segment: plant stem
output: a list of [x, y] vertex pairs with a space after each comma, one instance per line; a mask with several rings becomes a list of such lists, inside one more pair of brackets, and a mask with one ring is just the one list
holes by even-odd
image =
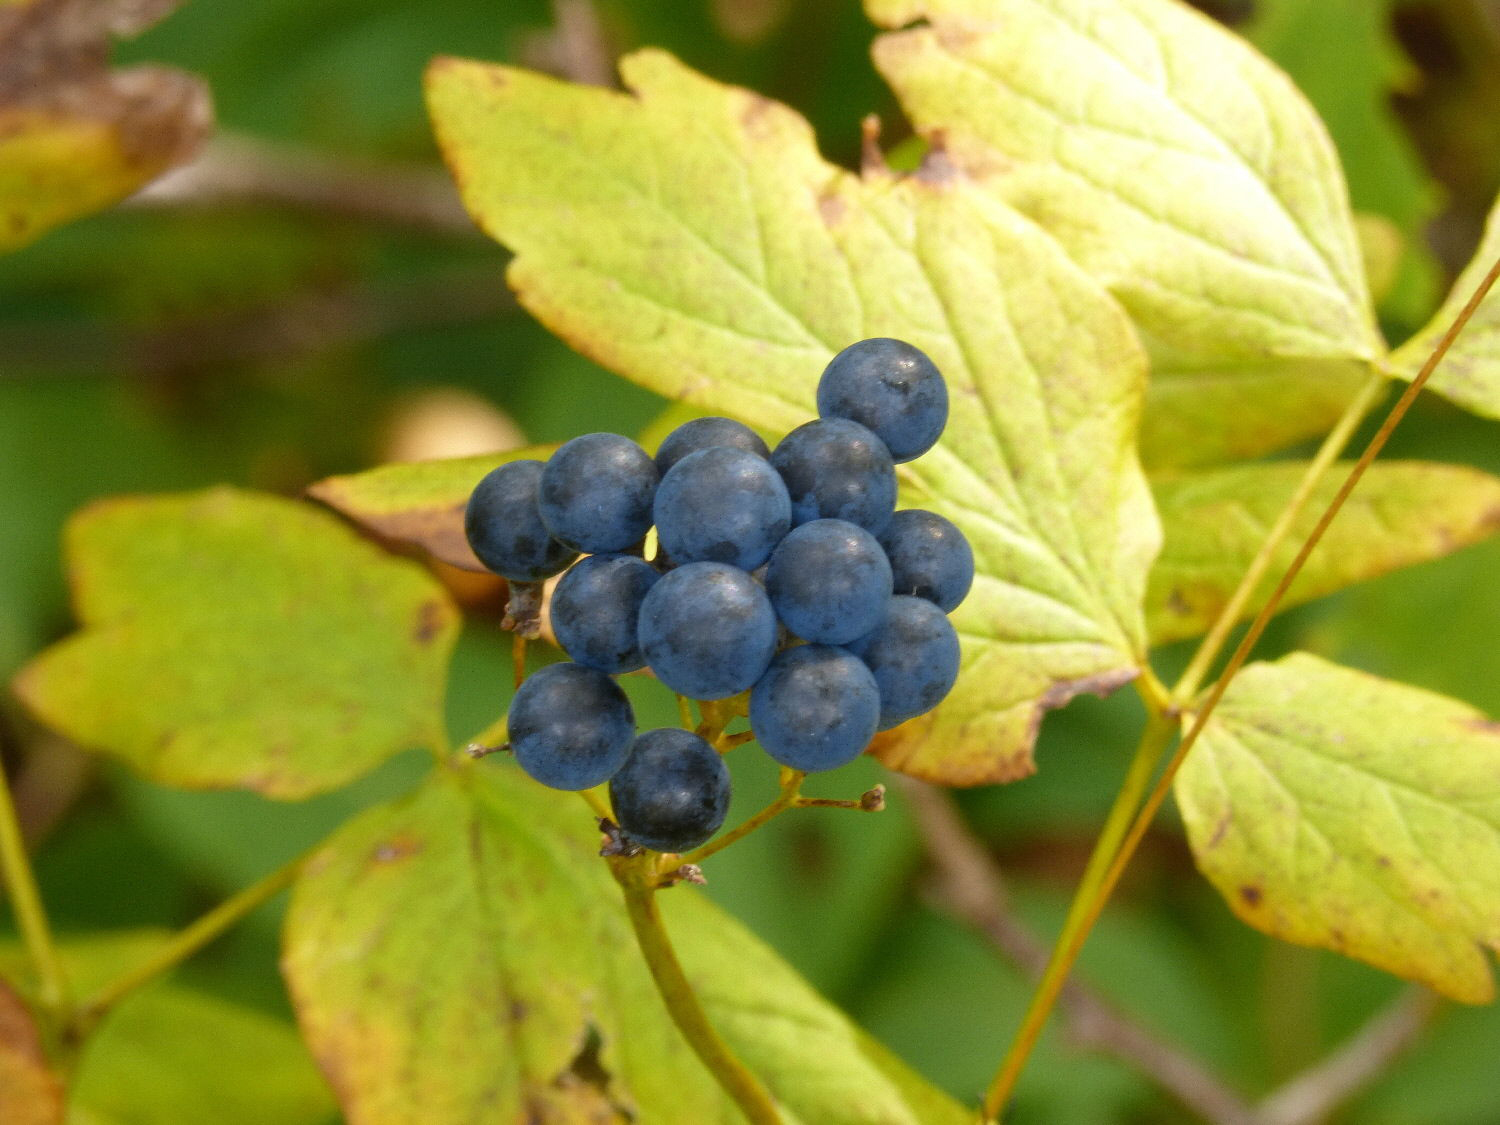
[[72, 1022], [71, 1030], [75, 1040], [83, 1039], [109, 1010], [131, 993], [189, 958], [292, 883], [311, 856], [310, 852], [291, 861], [231, 897], [172, 936], [155, 952], [138, 965], [107, 984], [80, 1006]]
[[982, 1114], [985, 1121], [998, 1121], [1014, 1090], [1015, 1084], [1065, 983], [1072, 961], [1065, 953], [1090, 925], [1088, 910], [1113, 861], [1160, 758], [1177, 730], [1175, 717], [1152, 710], [1126, 775], [1108, 814], [1047, 965], [1013, 1041], [985, 1095]]
[[681, 857], [683, 864], [699, 864], [705, 859], [748, 835], [784, 811], [797, 805], [800, 798], [800, 788], [806, 774], [783, 766], [780, 777], [781, 790], [776, 799], [735, 828], [707, 844]]
[[1263, 581], [1277, 551], [1306, 507], [1316, 488], [1345, 447], [1360, 423], [1385, 391], [1389, 377], [1376, 370], [1361, 387], [1320, 446], [1289, 500], [1278, 516], [1231, 596], [1225, 604], [1171, 693], [1173, 704], [1181, 706], [1193, 697], [1220, 653], [1250, 600]]
[[[1042, 1004], [1041, 994], [1049, 978], [1056, 977], [1052, 1000], [1076, 960], [1086, 938], [1171, 787], [1178, 770], [1239, 669], [1243, 666], [1284, 596], [1349, 495], [1391, 435], [1482, 300], [1500, 279], [1500, 260], [1496, 261], [1376, 432], [1246, 632], [1134, 818], [1124, 839], [1108, 862], [1104, 878], [1092, 886], [1081, 887], [1068, 916], [1071, 924], [1075, 910], [1084, 910], [1080, 924], [1066, 925], [1022, 1029], [1024, 1034], [1033, 1022], [1032, 1043], [1051, 1005], [1051, 998]], [[986, 1120], [998, 1120], [1031, 1045], [1020, 1033], [984, 1102]], [[1019, 1047], [1020, 1059], [1010, 1065]], [[1150, 724], [1142, 742], [1150, 738]]]
[[0, 869], [26, 950], [37, 979], [39, 1003], [46, 1014], [59, 1024], [67, 1018], [69, 992], [65, 975], [31, 866], [7, 780], [0, 768]]
[[752, 1125], [781, 1125], [782, 1119], [768, 1090], [737, 1058], [710, 1023], [675, 954], [658, 909], [650, 869], [627, 860], [610, 865], [624, 894], [627, 911], [643, 956], [672, 1019], [692, 1049]]

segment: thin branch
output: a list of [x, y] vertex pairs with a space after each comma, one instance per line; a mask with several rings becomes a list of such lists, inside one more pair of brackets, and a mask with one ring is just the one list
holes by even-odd
[[[1049, 949], [1013, 915], [1002, 871], [964, 823], [951, 797], [931, 786], [898, 776], [895, 781], [910, 807], [937, 874], [939, 894], [946, 909], [987, 936], [1003, 956], [1032, 978], [1039, 978], [1048, 966]], [[1132, 1021], [1076, 980], [1065, 985], [1059, 999], [1071, 1040], [1109, 1054], [1133, 1066], [1194, 1112], [1217, 1125], [1258, 1125], [1249, 1104], [1195, 1060]]]
[[1340, 1105], [1381, 1075], [1395, 1058], [1416, 1044], [1438, 1011], [1442, 1000], [1425, 988], [1415, 986], [1402, 993], [1389, 1007], [1378, 1013], [1334, 1052], [1284, 1084], [1261, 1102], [1255, 1115], [1257, 1125], [1317, 1125]]

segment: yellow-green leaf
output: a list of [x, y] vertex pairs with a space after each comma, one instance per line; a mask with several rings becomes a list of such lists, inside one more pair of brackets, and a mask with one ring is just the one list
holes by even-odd
[[[1427, 387], [1469, 411], [1488, 418], [1500, 418], [1500, 287], [1490, 292], [1431, 377]], [[1390, 355], [1387, 368], [1393, 375], [1410, 381], [1415, 377], [1492, 267], [1500, 260], [1500, 198], [1490, 212], [1481, 243], [1440, 307], [1427, 325]]]
[[30, 1012], [20, 998], [4, 981], [0, 979], [0, 1120], [9, 1125], [60, 1125], [63, 1113], [63, 1088], [61, 1080], [52, 1070], [43, 1051], [41, 1039]]
[[[1202, 471], [1152, 482], [1165, 531], [1163, 548], [1148, 584], [1147, 618], [1153, 642], [1164, 643], [1202, 633], [1216, 619], [1305, 474], [1307, 462], [1293, 461]], [[1281, 604], [1287, 608], [1406, 566], [1442, 556], [1493, 534], [1500, 526], [1500, 479], [1470, 468], [1421, 462], [1378, 462], [1372, 465], [1312, 554]], [[1255, 613], [1301, 547], [1347, 475], [1348, 465], [1339, 463], [1326, 474], [1273, 558], [1264, 587], [1250, 600], [1245, 617]]]
[[[1288, 380], [1351, 379], [1346, 369], [1374, 359], [1385, 351], [1373, 319], [1347, 192], [1332, 143], [1313, 110], [1285, 76], [1219, 24], [1173, 0], [865, 0], [870, 17], [886, 28], [922, 23], [879, 38], [875, 60], [919, 130], [941, 140], [960, 167], [999, 169], [992, 182], [1005, 199], [1045, 227], [1123, 302], [1146, 338], [1158, 380], [1172, 380], [1171, 394], [1155, 396], [1148, 411], [1149, 456], [1168, 455], [1177, 466], [1267, 450], [1325, 430], [1342, 404], [1335, 388], [1284, 397]], [[1245, 413], [1242, 433], [1221, 424], [1200, 434], [1171, 414], [1211, 415], [1226, 391], [1261, 406]], [[1155, 429], [1182, 433], [1190, 442], [1161, 443]], [[1196, 406], [1189, 392], [1199, 384], [1210, 402]]]
[[[437, 1122], [479, 1125], [525, 1119], [699, 1125], [742, 1120], [670, 1022], [635, 946], [617, 888], [597, 854], [599, 836], [581, 802], [535, 785], [507, 766], [485, 766], [461, 776], [438, 776], [407, 801], [372, 809], [340, 830], [308, 867], [293, 893], [283, 965], [305, 1034], [351, 1119], [370, 1125]], [[881, 1051], [868, 1049], [862, 1036], [760, 943], [685, 887], [664, 893], [664, 904], [684, 965], [724, 1037], [761, 1076], [787, 1111], [788, 1125], [963, 1125], [966, 1113]]]
[[327, 478], [308, 487], [308, 494], [385, 539], [417, 546], [438, 559], [464, 569], [482, 572], [486, 570], [470, 549], [464, 532], [463, 515], [470, 493], [482, 477], [500, 464], [523, 459], [546, 460], [555, 446], [536, 446], [499, 453], [431, 461], [388, 464], [357, 473]]
[[1032, 770], [1030, 747], [1042, 712], [1082, 690], [1107, 691], [1139, 673], [1143, 579], [1160, 534], [1133, 448], [1144, 375], [1143, 356], [1119, 308], [1047, 238], [974, 179], [937, 159], [911, 177], [855, 177], [821, 160], [806, 122], [781, 104], [706, 80], [663, 53], [647, 50], [621, 63], [631, 94], [570, 85], [517, 69], [441, 59], [429, 72], [428, 95], [437, 134], [468, 206], [487, 231], [516, 251], [508, 275], [524, 305], [577, 348], [641, 384], [780, 433], [813, 417], [816, 380], [834, 352], [863, 336], [904, 337], [928, 352], [948, 377], [953, 405], [948, 430], [935, 449], [903, 470], [904, 497], [939, 509], [970, 536], [979, 572], [973, 592], [953, 618], [964, 643], [964, 671], [940, 710], [891, 733], [879, 750], [895, 768], [951, 784], [976, 784], [1019, 777]]
[[1198, 865], [1243, 920], [1275, 937], [1334, 950], [1428, 985], [1460, 1001], [1482, 1004], [1495, 996], [1485, 947], [1500, 948], [1500, 727], [1464, 703], [1297, 653], [1272, 664], [1252, 664], [1233, 682], [1177, 777], [1175, 791]]
[[442, 705], [447, 663], [457, 628], [456, 613], [438, 584], [414, 563], [391, 558], [327, 513], [294, 501], [224, 488], [187, 495], [119, 498], [98, 503], [74, 517], [66, 533], [67, 563], [82, 631], [47, 650], [17, 675], [15, 690], [41, 719], [85, 745], [110, 753], [161, 783], [191, 788], [247, 787], [280, 798], [302, 797], [337, 787], [406, 747], [442, 745]]

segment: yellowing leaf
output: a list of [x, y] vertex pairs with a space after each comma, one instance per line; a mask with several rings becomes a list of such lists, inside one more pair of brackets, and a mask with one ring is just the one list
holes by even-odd
[[537, 446], [494, 454], [430, 461], [388, 464], [357, 473], [327, 478], [308, 487], [307, 493], [385, 539], [416, 545], [437, 558], [466, 570], [486, 571], [470, 549], [464, 532], [463, 515], [470, 493], [484, 475], [502, 463], [530, 458], [546, 461], [554, 446]]
[[301, 503], [223, 488], [195, 494], [105, 500], [74, 517], [65, 544], [82, 632], [48, 649], [18, 675], [14, 688], [40, 718], [79, 742], [115, 755], [156, 781], [191, 788], [247, 787], [277, 798], [302, 797], [337, 787], [408, 746], [442, 746], [442, 701], [448, 658], [456, 632], [456, 614], [437, 583], [416, 565], [387, 556], [327, 514]]
[[[1487, 418], [1500, 418], [1500, 286], [1490, 292], [1429, 380], [1427, 387], [1467, 410]], [[1389, 356], [1387, 367], [1391, 374], [1409, 381], [1414, 378], [1500, 255], [1500, 199], [1489, 214], [1482, 241], [1443, 303], [1426, 326]]]
[[51, 1070], [43, 1052], [38, 1031], [26, 1006], [4, 981], [0, 979], [0, 1120], [9, 1125], [60, 1125], [63, 1118], [63, 1089], [61, 1081]]
[[[511, 768], [486, 766], [459, 777], [439, 776], [407, 801], [371, 810], [341, 829], [308, 867], [292, 895], [283, 965], [303, 1029], [350, 1119], [369, 1125], [506, 1122], [528, 1120], [706, 1125], [742, 1120], [668, 1019], [633, 941], [617, 889], [597, 853], [599, 838], [582, 803], [531, 783]], [[867, 1053], [861, 1036], [764, 947], [684, 887], [663, 896], [679, 951], [718, 1027], [786, 1107], [788, 1125], [963, 1125], [967, 1114], [879, 1050]]]
[[1424, 983], [1464, 1003], [1491, 1001], [1495, 989], [1483, 947], [1500, 948], [1500, 730], [1473, 708], [1452, 699], [1367, 675], [1298, 652], [1273, 664], [1252, 664], [1233, 682], [1176, 779], [1175, 791], [1198, 865], [1244, 921], [1278, 938], [1325, 947]]
[[953, 617], [966, 649], [959, 684], [939, 711], [887, 735], [879, 752], [895, 768], [951, 784], [976, 784], [1019, 777], [1032, 770], [1030, 747], [1042, 712], [1082, 690], [1106, 691], [1137, 675], [1143, 643], [1139, 605], [1159, 532], [1133, 448], [1144, 375], [1143, 358], [1122, 313], [1053, 243], [969, 177], [938, 161], [910, 178], [857, 178], [821, 160], [806, 122], [778, 103], [711, 82], [659, 52], [641, 52], [621, 64], [632, 95], [570, 85], [512, 68], [440, 59], [429, 72], [428, 95], [438, 136], [468, 206], [489, 232], [515, 250], [509, 276], [524, 305], [577, 348], [641, 384], [781, 433], [814, 416], [815, 382], [833, 352], [862, 337], [890, 334], [928, 351], [948, 378], [953, 405], [948, 430], [935, 449], [903, 470], [907, 499], [935, 507], [961, 526], [973, 543], [979, 572], [973, 593]]
[[[1267, 450], [1324, 430], [1342, 407], [1337, 390], [1283, 397], [1288, 379], [1348, 378], [1346, 361], [1370, 361], [1385, 351], [1372, 317], [1348, 196], [1331, 141], [1311, 108], [1283, 74], [1215, 22], [1171, 0], [866, 0], [866, 11], [882, 27], [922, 24], [877, 40], [875, 60], [919, 130], [941, 140], [961, 167], [997, 169], [992, 184], [1005, 200], [1043, 225], [1124, 304], [1149, 344], [1156, 378], [1174, 382], [1170, 395], [1152, 397], [1148, 427], [1182, 431], [1194, 444], [1151, 442], [1149, 457], [1164, 449], [1178, 466]], [[1259, 404], [1244, 416], [1244, 432], [1201, 432], [1157, 412], [1209, 415], [1230, 387], [1239, 401]], [[1211, 402], [1195, 407], [1188, 393], [1199, 383]]]
[[[1153, 642], [1164, 643], [1202, 633], [1216, 619], [1306, 471], [1306, 462], [1280, 462], [1190, 473], [1152, 483], [1165, 531], [1163, 548], [1148, 584], [1147, 618]], [[1368, 470], [1281, 603], [1287, 608], [1403, 567], [1451, 553], [1500, 530], [1500, 479], [1466, 467], [1416, 462], [1377, 462]], [[1271, 562], [1268, 580], [1249, 604], [1246, 616], [1256, 613], [1342, 484], [1348, 465], [1340, 465], [1326, 475]]]

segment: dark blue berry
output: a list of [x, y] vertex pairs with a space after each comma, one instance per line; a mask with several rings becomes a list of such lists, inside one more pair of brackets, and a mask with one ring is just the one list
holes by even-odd
[[629, 750], [636, 726], [631, 706], [620, 687], [605, 673], [574, 663], [558, 663], [540, 669], [525, 680], [512, 699], [508, 715], [508, 737], [518, 763], [533, 779], [554, 788], [568, 790], [587, 789], [607, 781], [622, 765]]
[[749, 712], [752, 730], [765, 751], [781, 765], [808, 772], [832, 769], [858, 758], [876, 732], [881, 702], [874, 675], [860, 659], [838, 647], [811, 644], [792, 648], [778, 654], [751, 692]]
[[551, 600], [550, 613], [554, 635], [573, 661], [611, 674], [635, 671], [647, 663], [638, 643], [638, 623], [641, 601], [660, 576], [654, 567], [636, 555], [589, 555], [570, 568], [557, 585]]
[[759, 435], [743, 424], [728, 418], [714, 416], [694, 419], [676, 428], [662, 441], [655, 458], [659, 471], [664, 475], [679, 461], [691, 453], [713, 447], [733, 447], [763, 459], [769, 459], [769, 449]]
[[659, 852], [684, 852], [705, 842], [723, 825], [731, 794], [731, 777], [723, 759], [705, 739], [688, 730], [664, 728], [645, 732], [637, 738], [623, 766], [610, 782], [610, 800], [618, 825], [630, 840]]
[[774, 550], [766, 571], [765, 586], [777, 615], [791, 632], [804, 640], [838, 645], [858, 638], [876, 627], [883, 616], [892, 591], [892, 569], [878, 541], [864, 529], [842, 520], [822, 519], [803, 524], [789, 533]]
[[892, 597], [882, 624], [870, 633], [845, 646], [869, 667], [880, 692], [879, 729], [887, 729], [932, 709], [949, 693], [959, 671], [960, 649], [957, 634], [939, 607], [924, 599], [902, 595]]
[[543, 464], [535, 460], [516, 460], [500, 466], [484, 476], [472, 492], [465, 511], [465, 534], [474, 553], [487, 568], [512, 581], [525, 582], [538, 581], [561, 571], [577, 557], [577, 552], [554, 539], [539, 514], [538, 495]]
[[571, 439], [554, 452], [542, 472], [539, 501], [540, 515], [555, 539], [587, 554], [626, 551], [640, 543], [652, 524], [652, 506], [660, 475], [653, 460], [635, 442], [616, 434], [594, 433]]
[[665, 474], [655, 496], [654, 512], [660, 544], [675, 564], [702, 561], [723, 562], [747, 571], [759, 567], [790, 528], [791, 506], [787, 491], [778, 473], [765, 459], [736, 448], [714, 447], [688, 454]]
[[947, 519], [930, 511], [911, 509], [896, 512], [891, 523], [879, 538], [890, 562], [895, 593], [920, 597], [932, 602], [945, 612], [950, 612], [960, 604], [972, 585], [975, 571], [972, 551], [964, 534]]
[[904, 341], [888, 338], [871, 338], [854, 343], [836, 355], [824, 371], [817, 390], [817, 404], [820, 416], [848, 418], [867, 427], [885, 443], [895, 463], [913, 460], [933, 446], [943, 431], [948, 415], [948, 396], [944, 378], [926, 354]]
[[896, 480], [891, 456], [877, 436], [858, 423], [839, 417], [809, 421], [790, 432], [775, 448], [770, 460], [785, 482], [792, 504], [792, 523], [798, 525], [822, 518], [843, 519], [878, 535], [890, 521], [896, 499]]
[[776, 616], [764, 591], [746, 572], [719, 562], [689, 563], [667, 573], [654, 585], [642, 603], [639, 626], [640, 645], [653, 672], [671, 689], [690, 698], [705, 700], [727, 698], [750, 688], [762, 676], [775, 650], [777, 639]]

